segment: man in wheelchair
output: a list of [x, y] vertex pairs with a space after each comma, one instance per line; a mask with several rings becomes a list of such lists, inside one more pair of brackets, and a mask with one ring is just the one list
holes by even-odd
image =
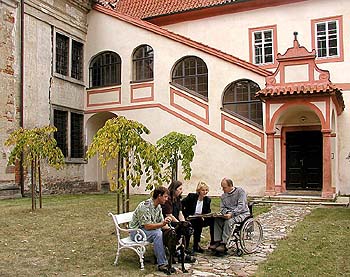
[[227, 178], [223, 178], [221, 182], [221, 186], [224, 193], [221, 196], [221, 200], [220, 205], [222, 217], [216, 217], [214, 223], [214, 239], [215, 243], [209, 246], [209, 248], [217, 253], [224, 253], [228, 250], [226, 245], [236, 224], [244, 221], [250, 214], [246, 193], [243, 189], [239, 187], [235, 187], [232, 180]]

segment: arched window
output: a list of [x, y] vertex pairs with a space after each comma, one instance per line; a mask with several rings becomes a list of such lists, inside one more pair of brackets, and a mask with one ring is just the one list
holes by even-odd
[[255, 98], [255, 93], [260, 90], [260, 87], [254, 82], [250, 80], [245, 79], [239, 80], [232, 83], [227, 87], [224, 93], [223, 100], [223, 109], [230, 113], [234, 113], [238, 115], [244, 119], [247, 119], [256, 123], [262, 126], [262, 104], [260, 100]]
[[89, 69], [89, 76], [90, 88], [117, 85], [121, 85], [121, 59], [119, 55], [113, 52], [109, 51], [105, 52], [99, 54], [91, 61]]
[[153, 66], [154, 56], [152, 47], [151, 47], [147, 45], [141, 45], [135, 49], [133, 56], [133, 81], [145, 81], [152, 80], [153, 78]]
[[191, 56], [190, 57], [186, 57], [177, 62], [173, 70], [172, 75], [172, 82], [190, 90], [190, 92], [203, 98], [207, 100], [208, 96], [208, 70], [206, 65], [203, 60], [197, 57]]

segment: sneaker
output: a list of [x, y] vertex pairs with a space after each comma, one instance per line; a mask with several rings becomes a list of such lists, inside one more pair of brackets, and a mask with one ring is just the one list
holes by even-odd
[[220, 242], [216, 242], [212, 244], [207, 248], [211, 250], [216, 250], [216, 249], [220, 244]]
[[226, 246], [226, 244], [222, 243], [215, 249], [217, 252], [226, 252], [228, 250]]

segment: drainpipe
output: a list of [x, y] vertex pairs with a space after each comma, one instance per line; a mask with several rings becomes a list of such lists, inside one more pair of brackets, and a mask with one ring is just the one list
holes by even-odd
[[[20, 97], [19, 101], [20, 105], [20, 127], [24, 129], [24, 0], [21, 0], [20, 3]], [[24, 179], [23, 156], [23, 152], [22, 154], [20, 164], [20, 182], [21, 194], [23, 198], [24, 196]]]

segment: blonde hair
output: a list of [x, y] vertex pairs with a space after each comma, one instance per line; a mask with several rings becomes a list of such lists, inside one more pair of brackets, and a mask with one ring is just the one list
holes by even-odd
[[196, 192], [199, 193], [199, 191], [203, 188], [207, 189], [209, 192], [209, 186], [203, 181], [199, 181], [198, 186], [197, 184]]

